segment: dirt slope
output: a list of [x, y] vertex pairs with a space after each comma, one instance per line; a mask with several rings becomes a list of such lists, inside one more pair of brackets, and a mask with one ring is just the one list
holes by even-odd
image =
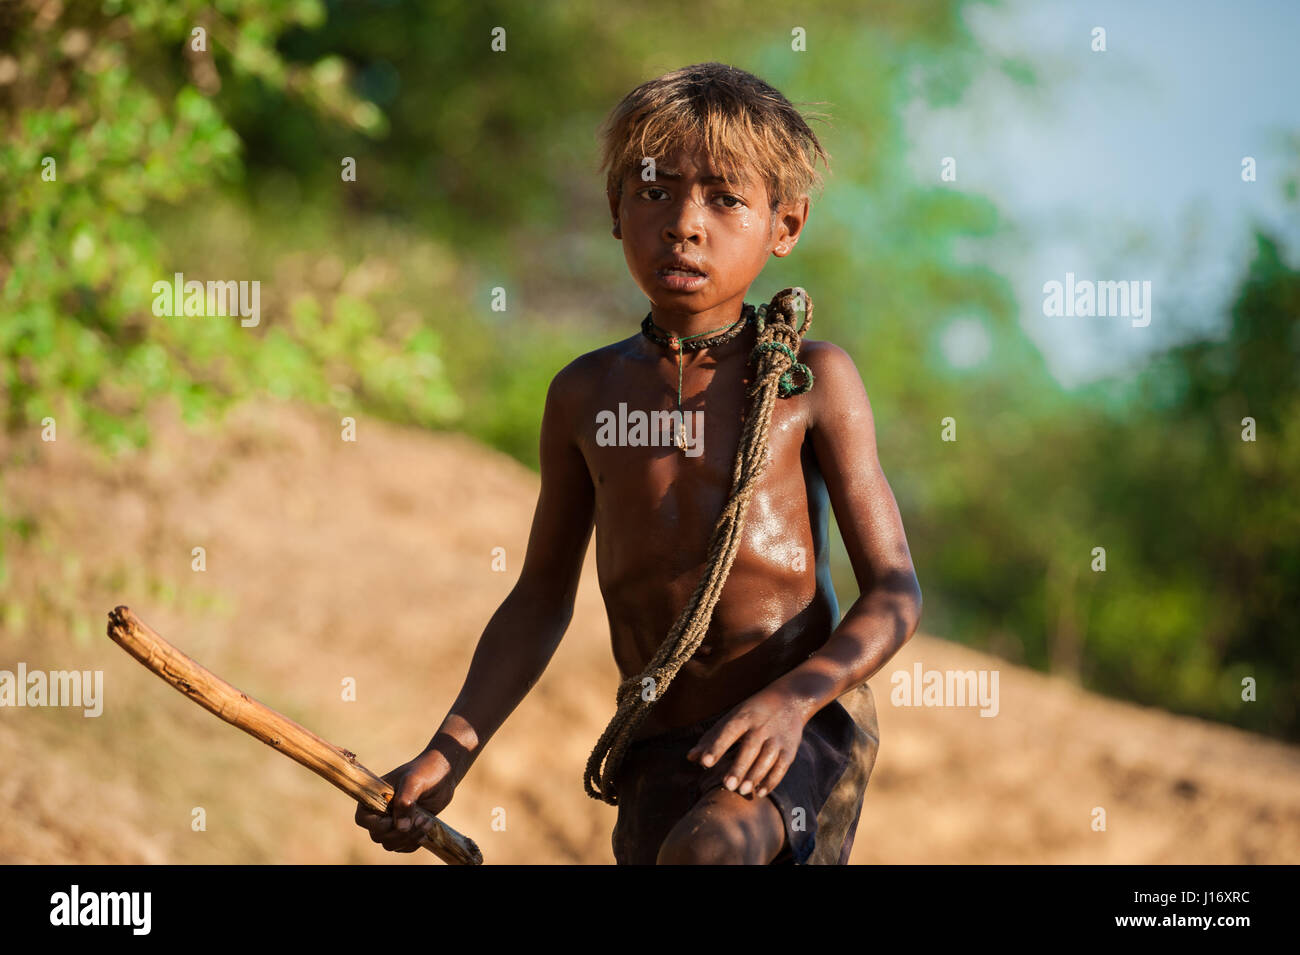
[[[160, 437], [151, 453], [103, 466], [69, 437], [30, 445], [36, 460], [0, 476], [12, 513], [33, 515], [40, 532], [10, 554], [11, 577], [0, 597], [0, 669], [103, 669], [105, 708], [97, 719], [72, 709], [0, 707], [0, 863], [438, 863], [428, 854], [388, 856], [351, 823], [352, 804], [327, 784], [200, 710], [127, 657], [104, 636], [107, 610], [124, 602], [165, 637], [232, 682], [385, 772], [423, 746], [457, 691], [480, 632], [518, 574], [537, 493], [537, 477], [513, 461], [462, 437], [429, 434], [362, 418], [356, 444], [342, 442], [331, 413], [263, 402], [243, 407], [206, 432], [187, 432], [168, 411], [156, 415]], [[853, 862], [1217, 863], [1300, 862], [1300, 750], [1242, 732], [1092, 696], [1064, 683], [919, 634], [874, 680], [883, 740], [857, 836]], [[585, 796], [581, 780], [586, 758], [613, 708], [614, 671], [591, 550], [570, 633], [543, 678], [481, 757], [443, 818], [478, 841], [489, 863], [609, 863], [614, 810]], [[970, 709], [891, 706], [889, 674], [919, 662], [927, 669], [999, 669], [1000, 713], [989, 719]], [[206, 548], [206, 572], [190, 569], [195, 546]], [[342, 700], [342, 680], [356, 679], [356, 701]], [[1106, 809], [1106, 831], [1092, 830], [1094, 807]], [[505, 548], [506, 571], [491, 569], [496, 547]], [[206, 814], [206, 830], [191, 828], [196, 806]]]

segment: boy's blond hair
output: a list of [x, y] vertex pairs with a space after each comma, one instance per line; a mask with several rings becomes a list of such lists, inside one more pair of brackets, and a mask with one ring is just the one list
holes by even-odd
[[754, 166], [765, 183], [773, 212], [783, 203], [793, 202], [823, 182], [814, 165], [819, 156], [829, 172], [829, 158], [803, 116], [783, 94], [751, 73], [715, 61], [685, 67], [644, 83], [629, 92], [609, 115], [601, 131], [602, 161], [609, 195], [621, 195], [623, 180], [630, 171], [641, 172], [643, 157], [653, 157], [658, 163], [680, 148], [692, 151], [702, 148], [709, 156], [718, 174], [739, 183], [744, 166]]

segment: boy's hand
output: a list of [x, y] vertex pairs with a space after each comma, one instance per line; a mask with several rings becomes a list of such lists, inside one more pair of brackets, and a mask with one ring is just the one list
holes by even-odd
[[420, 848], [420, 841], [427, 831], [414, 816], [412, 809], [416, 804], [435, 816], [450, 803], [458, 781], [447, 758], [438, 749], [430, 749], [382, 777], [396, 791], [386, 813], [378, 813], [358, 804], [355, 816], [356, 823], [369, 831], [371, 839], [391, 852], [413, 852]]
[[772, 689], [765, 689], [745, 700], [712, 727], [687, 754], [687, 758], [711, 767], [739, 740], [740, 745], [724, 784], [729, 789], [745, 796], [752, 792], [759, 798], [763, 797], [779, 783], [794, 760], [807, 720], [802, 710], [791, 697]]

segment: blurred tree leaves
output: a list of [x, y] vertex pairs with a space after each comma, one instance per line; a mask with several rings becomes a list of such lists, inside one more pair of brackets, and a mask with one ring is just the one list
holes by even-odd
[[[152, 398], [168, 393], [182, 396], [189, 415], [206, 413], [228, 398], [256, 390], [268, 377], [258, 360], [275, 354], [300, 374], [289, 391], [319, 396], [325, 383], [313, 377], [304, 342], [270, 341], [227, 318], [153, 317], [151, 285], [172, 275], [158, 237], [155, 214], [159, 203], [206, 202], [211, 185], [237, 179], [242, 169], [241, 144], [212, 95], [224, 73], [232, 83], [271, 86], [297, 99], [297, 107], [364, 130], [375, 128], [372, 111], [347, 88], [342, 61], [325, 59], [309, 65], [287, 63], [275, 49], [276, 38], [290, 27], [319, 25], [325, 12], [318, 2], [232, 1], [213, 6], [191, 0], [109, 1], [101, 4], [32, 3], [8, 7], [9, 28], [0, 47], [0, 120], [6, 129], [0, 151], [0, 280], [0, 310], [0, 394], [7, 428], [34, 427], [47, 415], [111, 448], [147, 440], [139, 410]], [[210, 375], [192, 359], [227, 356], [222, 375]], [[206, 270], [189, 278], [254, 280], [247, 270], [216, 276]]]

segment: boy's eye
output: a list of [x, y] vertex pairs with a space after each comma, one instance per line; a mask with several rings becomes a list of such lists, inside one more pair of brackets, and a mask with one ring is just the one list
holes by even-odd
[[[731, 194], [720, 194], [716, 199], [724, 200], [726, 208], [731, 209], [743, 205], [743, 200], [736, 196]], [[638, 194], [648, 199], [655, 200], [654, 193], [662, 193], [667, 197], [667, 192], [661, 187], [654, 186], [641, 189]]]

